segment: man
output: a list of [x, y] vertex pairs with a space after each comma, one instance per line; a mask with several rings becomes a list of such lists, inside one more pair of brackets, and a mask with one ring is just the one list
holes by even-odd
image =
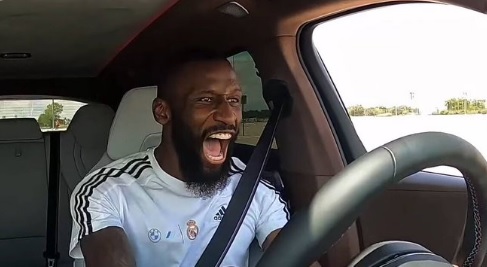
[[[162, 143], [155, 149], [129, 156], [90, 174], [76, 187], [71, 198], [71, 213], [74, 221], [69, 255], [75, 258], [84, 258], [87, 267], [164, 266], [194, 266], [212, 237], [224, 214], [245, 165], [236, 158], [231, 158], [232, 150], [242, 118], [242, 93], [235, 71], [225, 58], [203, 53], [193, 53], [172, 63], [172, 71], [164, 73], [159, 86], [158, 96], [153, 103], [153, 113], [155, 120], [164, 126]], [[246, 217], [221, 266], [246, 266], [250, 244], [255, 236], [264, 251], [289, 219], [289, 213], [278, 193], [269, 183], [261, 180]]]

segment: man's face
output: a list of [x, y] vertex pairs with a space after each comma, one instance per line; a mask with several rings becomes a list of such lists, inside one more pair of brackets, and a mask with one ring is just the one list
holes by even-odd
[[231, 164], [231, 157], [233, 145], [238, 135], [238, 130], [242, 117], [242, 110], [241, 101], [242, 93], [235, 73], [228, 61], [222, 60], [220, 61], [205, 61], [186, 64], [179, 73], [175, 85], [177, 91], [175, 95], [175, 103], [169, 103], [172, 115], [170, 122], [172, 141], [179, 158], [180, 169], [190, 190], [201, 196], [211, 196], [218, 190], [223, 188], [226, 184]]

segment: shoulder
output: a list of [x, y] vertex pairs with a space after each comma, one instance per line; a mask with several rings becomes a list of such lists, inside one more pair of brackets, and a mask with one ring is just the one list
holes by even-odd
[[269, 181], [262, 178], [259, 180], [259, 184], [257, 188], [255, 193], [256, 199], [262, 202], [273, 201], [276, 197], [281, 199], [281, 192], [277, 189], [276, 189], [275, 185], [270, 182]]
[[230, 162], [229, 181], [229, 185], [228, 183], [227, 188], [228, 190], [229, 188], [232, 195], [246, 167], [246, 164], [236, 157], [232, 157]]
[[[242, 175], [242, 174], [246, 167], [246, 164], [244, 163], [239, 159], [235, 157], [232, 157], [231, 170], [231, 183], [233, 186], [233, 190], [234, 190], [238, 183]], [[256, 195], [259, 196], [273, 197], [274, 195], [279, 193], [279, 192], [274, 185], [263, 177], [261, 177], [256, 191]]]
[[[257, 218], [264, 216], [270, 216], [271, 213], [275, 222], [275, 223], [280, 225], [285, 223], [291, 217], [288, 209], [288, 205], [282, 195], [282, 192], [277, 189], [275, 185], [263, 177], [260, 177], [252, 203], [250, 210], [256, 214]], [[242, 161], [234, 157], [232, 159], [232, 171], [235, 171], [230, 177], [230, 183], [228, 188], [230, 189], [229, 193], [233, 195], [242, 175], [243, 172], [247, 166]], [[273, 228], [272, 231], [279, 228]], [[266, 214], [268, 215], [261, 215]]]
[[139, 167], [144, 166], [148, 164], [150, 165], [149, 153], [146, 151], [133, 154], [115, 161], [99, 169], [93, 171], [86, 176], [89, 177], [99, 175], [103, 172], [109, 171], [114, 172], [120, 172], [128, 174], [135, 174], [134, 170]]
[[139, 179], [145, 169], [151, 168], [151, 164], [148, 152], [140, 152], [115, 161], [99, 169], [93, 171], [86, 176], [74, 189], [73, 194], [78, 193], [82, 193], [90, 190], [93, 191], [95, 189], [101, 193], [105, 193], [118, 186], [123, 185], [127, 185]]
[[234, 173], [240, 173], [244, 171], [246, 167], [246, 164], [242, 162], [239, 158], [235, 157], [232, 157], [231, 160], [231, 172]]

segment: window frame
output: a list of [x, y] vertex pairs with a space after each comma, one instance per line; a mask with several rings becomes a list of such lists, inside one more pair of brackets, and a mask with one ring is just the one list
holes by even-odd
[[[342, 149], [342, 152], [348, 164], [368, 152], [361, 140], [354, 126], [351, 118], [337, 88], [334, 84], [325, 64], [313, 43], [312, 36], [316, 27], [330, 20], [378, 8], [407, 4], [423, 4], [418, 2], [406, 1], [402, 1], [391, 3], [380, 3], [354, 8], [312, 21], [302, 26], [298, 32], [298, 53], [302, 65], [307, 75], [310, 82], [320, 96], [324, 106], [323, 107], [329, 115], [329, 121], [336, 134], [337, 142]], [[452, 176], [457, 178], [460, 176], [426, 170], [423, 170], [418, 173], [429, 173], [439, 175]], [[442, 3], [430, 3], [440, 5]]]
[[321, 24], [330, 20], [375, 8], [407, 3], [412, 3], [408, 1], [394, 3], [381, 3], [352, 9], [338, 13], [328, 17], [310, 22], [304, 25], [299, 29], [297, 37], [298, 41], [297, 48], [301, 63], [310, 82], [317, 93], [324, 109], [328, 115], [328, 119], [333, 128], [338, 145], [341, 149], [341, 152], [347, 164], [349, 164], [358, 158], [367, 153], [367, 151], [360, 138], [354, 126], [342, 99], [320, 55], [313, 43], [312, 36], [315, 28]]
[[[321, 24], [333, 19], [376, 8], [408, 3], [414, 3], [410, 1], [402, 1], [404, 2], [374, 4], [362, 7], [354, 8], [320, 19], [309, 22], [301, 26], [297, 34], [297, 51], [300, 62], [305, 72], [310, 83], [314, 89], [322, 107], [325, 111], [329, 124], [332, 128], [338, 146], [346, 164], [351, 163], [368, 152], [361, 140], [354, 126], [350, 116], [342, 99], [318, 51], [314, 45], [312, 37], [315, 28]], [[360, 248], [365, 249], [362, 226], [360, 219], [356, 220]], [[421, 171], [413, 176], [422, 177], [432, 175], [450, 177], [441, 173], [433, 173]]]

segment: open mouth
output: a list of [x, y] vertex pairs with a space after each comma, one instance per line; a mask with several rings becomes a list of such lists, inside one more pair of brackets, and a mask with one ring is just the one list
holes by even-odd
[[210, 164], [221, 164], [225, 161], [228, 147], [230, 141], [234, 134], [230, 132], [215, 132], [208, 135], [205, 139], [203, 143], [203, 153], [205, 157]]

